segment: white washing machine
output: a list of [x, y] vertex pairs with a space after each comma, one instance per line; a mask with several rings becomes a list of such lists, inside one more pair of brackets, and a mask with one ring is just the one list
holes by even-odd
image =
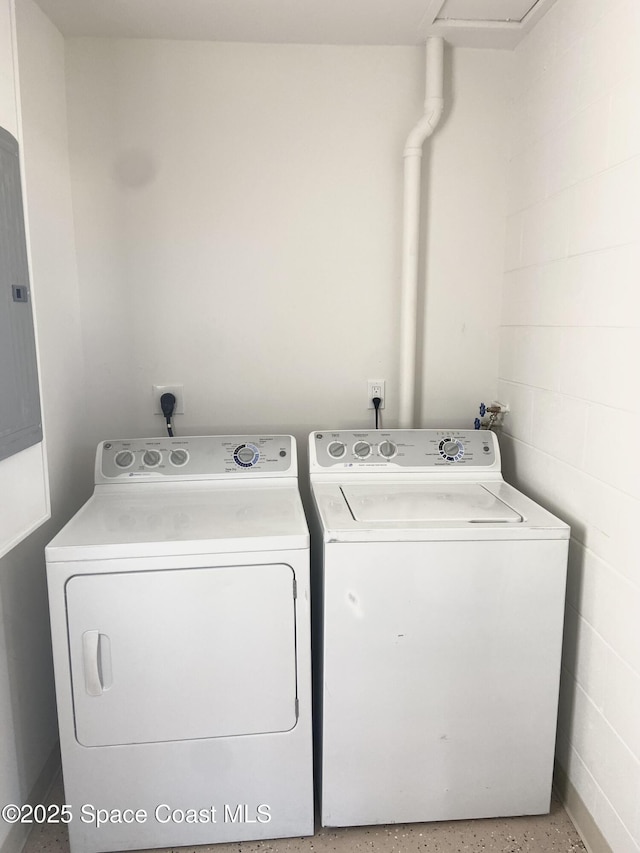
[[321, 431], [310, 435], [310, 473], [315, 515], [312, 526], [312, 581], [315, 618], [317, 761], [323, 826], [343, 826], [533, 814], [549, 811], [555, 738], [569, 527], [502, 480], [498, 442], [493, 432], [446, 430], [388, 430], [384, 431]]
[[190, 845], [314, 834], [310, 662], [309, 535], [298, 489], [295, 439], [289, 436], [220, 436], [106, 441], [97, 448], [94, 495], [47, 547], [46, 556], [65, 796], [72, 818], [69, 827], [72, 853]]

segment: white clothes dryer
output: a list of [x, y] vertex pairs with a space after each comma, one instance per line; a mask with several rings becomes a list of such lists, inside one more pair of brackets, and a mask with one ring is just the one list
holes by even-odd
[[444, 820], [544, 813], [549, 810], [556, 725], [569, 527], [502, 480], [498, 441], [492, 432], [448, 430], [327, 431], [310, 435], [310, 472], [314, 509], [312, 524], [312, 584], [315, 613], [316, 725], [319, 733], [317, 761], [322, 825], [337, 826]]
[[72, 853], [178, 846], [314, 834], [313, 805], [310, 657], [309, 534], [298, 490], [296, 444], [291, 436], [221, 436], [104, 441], [97, 449], [94, 495], [46, 548], [46, 557], [65, 796], [72, 817], [69, 827]]

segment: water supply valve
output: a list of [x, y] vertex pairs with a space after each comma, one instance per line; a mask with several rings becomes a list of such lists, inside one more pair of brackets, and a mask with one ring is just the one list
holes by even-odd
[[479, 412], [480, 418], [476, 417], [474, 421], [474, 429], [480, 429], [491, 430], [503, 426], [504, 417], [510, 410], [510, 405], [494, 401], [488, 407], [485, 403], [481, 402], [479, 406]]

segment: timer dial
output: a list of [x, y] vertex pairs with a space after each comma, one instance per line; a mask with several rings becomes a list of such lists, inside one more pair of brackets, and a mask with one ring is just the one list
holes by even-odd
[[259, 451], [253, 444], [244, 444], [237, 446], [233, 453], [234, 460], [239, 467], [246, 468], [254, 466], [259, 461]]
[[358, 441], [354, 444], [353, 451], [354, 455], [360, 459], [364, 459], [368, 458], [371, 454], [372, 450], [371, 444], [366, 441]]
[[448, 437], [441, 440], [438, 447], [440, 456], [447, 461], [452, 462], [460, 461], [464, 454], [464, 447], [461, 441], [452, 437]]

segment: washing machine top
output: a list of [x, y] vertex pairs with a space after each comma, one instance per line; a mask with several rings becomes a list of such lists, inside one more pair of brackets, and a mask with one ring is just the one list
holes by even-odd
[[293, 436], [265, 436], [251, 435], [115, 440], [101, 442], [97, 449], [94, 495], [46, 547], [48, 562], [136, 557], [179, 556], [308, 548], [308, 529], [298, 490], [296, 444]]
[[469, 430], [380, 430], [376, 431], [317, 431], [310, 435], [310, 473], [313, 496], [326, 542], [407, 541], [466, 539], [569, 538], [568, 526], [502, 480], [499, 446], [494, 432]]

